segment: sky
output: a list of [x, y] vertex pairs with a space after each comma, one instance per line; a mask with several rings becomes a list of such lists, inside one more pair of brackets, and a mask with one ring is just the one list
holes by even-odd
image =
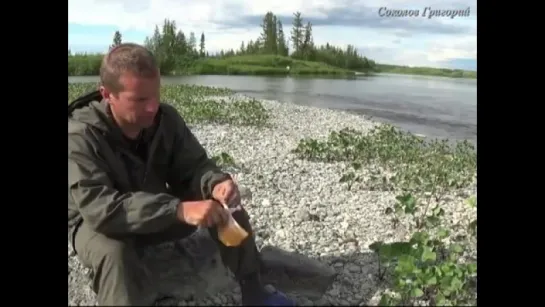
[[[224, 49], [238, 49], [242, 41], [254, 40], [260, 36], [260, 24], [266, 12], [271, 11], [282, 21], [285, 34], [290, 32], [294, 12], [300, 11], [304, 22], [310, 21], [313, 25], [314, 42], [318, 45], [328, 43], [344, 48], [349, 44], [354, 45], [361, 54], [379, 63], [414, 66], [421, 66], [477, 70], [477, 49], [476, 0], [364, 0], [278, 0], [274, 1], [204, 0], [69, 0], [68, 30], [68, 45], [72, 52], [104, 52], [112, 42], [114, 32], [119, 29], [125, 42], [143, 43], [146, 36], [151, 36], [156, 25], [162, 25], [164, 19], [174, 20], [179, 28], [187, 35], [193, 31], [198, 39], [204, 31], [206, 42], [206, 50], [212, 53]], [[469, 12], [469, 16], [430, 16], [430, 10], [437, 14], [455, 11]], [[411, 10], [419, 16], [397, 16], [401, 10]]]

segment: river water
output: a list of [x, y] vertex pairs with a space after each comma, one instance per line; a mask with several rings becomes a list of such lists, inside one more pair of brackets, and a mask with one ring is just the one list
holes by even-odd
[[[372, 77], [359, 77], [355, 79], [333, 79], [278, 77], [238, 76], [199, 76], [163, 77], [163, 84], [191, 84], [222, 87], [226, 87], [246, 95], [258, 98], [318, 107], [346, 110], [371, 116], [376, 120], [393, 124], [403, 129], [432, 138], [466, 139], [475, 142], [477, 137], [477, 87], [475, 79], [455, 79], [439, 77], [383, 74]], [[68, 82], [91, 82], [98, 81], [98, 77], [69, 77]]]

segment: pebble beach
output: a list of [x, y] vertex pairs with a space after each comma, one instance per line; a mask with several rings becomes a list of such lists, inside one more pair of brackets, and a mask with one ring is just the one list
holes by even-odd
[[[271, 127], [238, 126], [213, 124], [196, 124], [190, 126], [193, 132], [211, 156], [227, 152], [237, 164], [226, 169], [233, 174], [244, 193], [243, 205], [250, 214], [258, 247], [273, 245], [288, 251], [298, 252], [328, 265], [337, 272], [334, 281], [322, 297], [309, 297], [299, 293], [287, 293], [301, 305], [377, 305], [384, 290], [384, 285], [378, 278], [378, 259], [368, 246], [376, 241], [390, 242], [407, 239], [412, 234], [403, 222], [393, 228], [391, 222], [383, 213], [395, 200], [396, 195], [392, 192], [361, 189], [347, 189], [346, 185], [339, 182], [347, 165], [343, 162], [327, 163], [301, 160], [291, 152], [303, 138], [325, 139], [333, 131], [349, 128], [361, 131], [367, 131], [380, 124], [371, 120], [367, 117], [335, 110], [316, 108], [263, 100], [262, 105], [269, 111]], [[68, 257], [69, 275], [69, 305], [96, 305], [95, 297], [91, 290], [88, 270], [82, 267], [69, 245]], [[217, 287], [205, 295], [174, 298], [168, 305], [239, 305], [240, 297], [237, 286], [226, 279], [225, 285]], [[475, 219], [477, 209], [466, 206], [463, 200], [475, 192], [448, 195], [444, 208], [447, 222], [454, 224]], [[209, 271], [223, 270], [221, 274], [230, 275], [219, 265]], [[246, 99], [240, 95], [236, 99]], [[165, 246], [166, 251], [173, 246]]]

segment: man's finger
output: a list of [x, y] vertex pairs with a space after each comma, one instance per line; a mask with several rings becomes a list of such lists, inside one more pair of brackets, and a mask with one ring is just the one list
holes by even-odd
[[225, 186], [223, 185], [219, 187], [218, 188], [217, 192], [214, 196], [214, 197], [218, 202], [223, 203], [227, 201], [228, 200], [227, 196], [228, 192]]
[[227, 193], [225, 193], [225, 203], [228, 207], [229, 206], [233, 204], [233, 198], [236, 196], [233, 190], [227, 190]]
[[224, 197], [226, 193], [226, 188], [224, 184], [220, 184], [220, 185], [218, 189], [218, 193], [220, 197]]
[[233, 184], [235, 183], [230, 182], [230, 183], [226, 188], [224, 199], [228, 205], [232, 205], [234, 200], [235, 200], [238, 193], [237, 193], [238, 191], [236, 185]]

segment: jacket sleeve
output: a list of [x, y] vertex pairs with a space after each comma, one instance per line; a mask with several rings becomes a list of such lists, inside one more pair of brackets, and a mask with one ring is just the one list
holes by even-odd
[[205, 150], [194, 135], [190, 130], [180, 115], [176, 111], [174, 117], [175, 127], [175, 133], [173, 145], [173, 153], [170, 167], [169, 180], [169, 185], [175, 190], [188, 189], [188, 184], [191, 191], [191, 195], [198, 195], [202, 199], [211, 199], [214, 185], [232, 177], [228, 174], [223, 172], [207, 154]]
[[173, 196], [166, 194], [152, 194], [144, 192], [122, 193], [115, 189], [111, 179], [109, 178], [106, 163], [92, 150], [92, 146], [89, 141], [79, 134], [69, 134], [68, 171], [68, 185], [69, 193], [76, 205], [82, 217], [95, 231], [111, 236], [121, 235], [131, 233], [137, 233], [141, 234], [157, 232], [167, 228], [177, 222], [176, 211], [180, 200]]

